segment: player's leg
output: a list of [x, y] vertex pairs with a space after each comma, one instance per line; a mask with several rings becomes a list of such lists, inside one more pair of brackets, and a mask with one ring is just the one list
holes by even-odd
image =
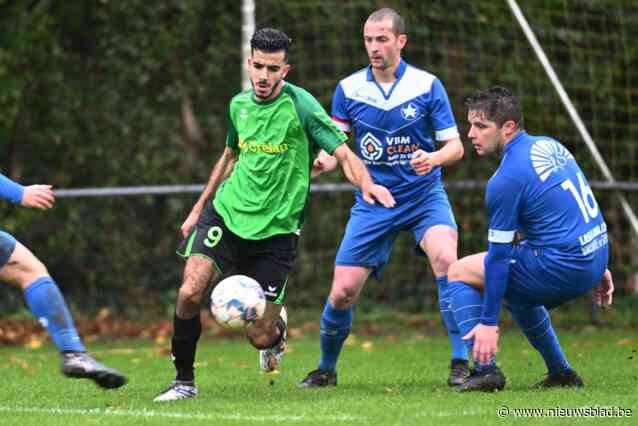
[[253, 241], [243, 240], [243, 256], [239, 268], [240, 273], [250, 276], [259, 282], [263, 288], [267, 303], [264, 316], [246, 329], [247, 338], [254, 347], [259, 350], [259, 356], [260, 368], [267, 373], [276, 370], [284, 355], [287, 343], [287, 313], [284, 305], [286, 294], [289, 274], [297, 254], [298, 236], [293, 233], [274, 236], [263, 240]]
[[171, 339], [171, 348], [172, 358], [176, 371], [176, 376], [169, 386], [154, 399], [155, 402], [172, 401], [195, 397], [198, 391], [195, 385], [194, 366], [197, 344], [201, 334], [200, 310], [203, 297], [210, 283], [220, 278], [223, 271], [233, 268], [233, 255], [236, 236], [226, 228], [223, 220], [209, 204], [204, 210], [188, 238], [183, 241], [177, 251], [179, 255], [187, 259], [178, 293], [173, 321], [173, 335]]
[[56, 283], [50, 276], [44, 264], [23, 245], [15, 240], [11, 235], [0, 231], [0, 281], [8, 283], [22, 288], [28, 307], [41, 324], [46, 327], [53, 342], [63, 356], [62, 372], [69, 377], [93, 379], [99, 386], [106, 388], [117, 388], [126, 383], [126, 378], [122, 374], [99, 363], [88, 355], [75, 327], [73, 320], [62, 295]]
[[317, 370], [312, 371], [299, 383], [299, 387], [312, 387], [336, 384], [336, 366], [344, 343], [351, 330], [353, 318], [353, 308], [368, 277], [372, 274], [378, 278], [389, 258], [394, 241], [400, 228], [396, 228], [397, 217], [403, 215], [402, 207], [387, 209], [378, 205], [370, 205], [354, 204], [343, 239], [337, 252], [330, 294], [324, 305], [320, 325], [320, 346], [321, 354]]
[[510, 268], [510, 278], [507, 291], [505, 296], [512, 316], [532, 345], [544, 359], [547, 369], [547, 377], [534, 386], [539, 388], [546, 387], [564, 386], [583, 387], [583, 381], [571, 367], [562, 349], [557, 336], [552, 326], [550, 315], [546, 307], [551, 308], [584, 294], [599, 281], [607, 265], [607, 253], [605, 249], [590, 262], [579, 260], [570, 265], [565, 263], [565, 256], [561, 254], [557, 259], [550, 249], [532, 249], [518, 246], [514, 252], [516, 262]]
[[418, 244], [418, 248], [426, 254], [437, 283], [440, 313], [448, 334], [451, 347], [451, 354], [450, 371], [448, 377], [448, 384], [452, 386], [460, 384], [469, 374], [467, 353], [466, 346], [462, 339], [450, 308], [450, 298], [448, 280], [448, 270], [450, 265], [457, 260], [458, 235], [456, 221], [445, 190], [440, 185], [427, 191], [427, 198], [418, 203], [415, 203], [407, 216], [411, 222], [410, 228]]
[[281, 304], [276, 304], [268, 301], [263, 318], [257, 321], [246, 329], [247, 338], [254, 347], [259, 350], [259, 356], [260, 368], [266, 372], [271, 372], [276, 370], [280, 364], [287, 346], [287, 315], [286, 308]]
[[[485, 274], [484, 267], [485, 252], [464, 257], [451, 265], [448, 272], [452, 312], [460, 331], [461, 336], [468, 334], [479, 322], [482, 311], [483, 302], [481, 293], [479, 289], [483, 287]], [[495, 358], [484, 364], [474, 361], [471, 375], [457, 388], [461, 391], [479, 390], [484, 391], [490, 391], [503, 389], [505, 382], [505, 377], [496, 365]], [[472, 354], [473, 344], [473, 339], [465, 341], [469, 353]]]
[[546, 378], [539, 382], [533, 387], [542, 388], [560, 386], [566, 386], [583, 387], [583, 381], [571, 367], [562, 349], [557, 336], [552, 326], [550, 315], [548, 311], [545, 307], [541, 306], [530, 307], [509, 302], [507, 306], [513, 318], [519, 326], [533, 347], [540, 353], [544, 360], [548, 371]]
[[211, 280], [218, 278], [218, 274], [212, 261], [208, 258], [202, 256], [192, 255], [187, 259], [183, 275], [183, 280], [178, 293], [175, 312], [173, 319], [173, 335], [171, 339], [171, 348], [172, 358], [176, 371], [176, 377], [166, 389], [161, 392], [153, 401], [157, 402], [170, 401], [191, 398], [197, 396], [198, 390], [195, 385], [194, 366], [197, 344], [202, 331], [200, 317], [200, 309], [202, 298]]
[[448, 270], [451, 264], [457, 260], [457, 242], [458, 234], [455, 228], [442, 224], [432, 226], [426, 231], [419, 244], [421, 248], [426, 254], [428, 258], [437, 283], [440, 312], [448, 334], [451, 346], [451, 356], [450, 371], [447, 385], [454, 386], [460, 385], [469, 374], [467, 349], [453, 315], [450, 305], [451, 300], [448, 283]]
[[336, 385], [337, 381], [336, 366], [344, 343], [350, 332], [353, 319], [353, 307], [359, 296], [368, 277], [372, 273], [372, 269], [360, 266], [354, 266], [336, 265], [331, 290], [322, 314], [320, 326], [320, 344], [321, 354], [318, 368], [308, 373], [306, 378], [299, 383], [299, 387], [318, 387]]

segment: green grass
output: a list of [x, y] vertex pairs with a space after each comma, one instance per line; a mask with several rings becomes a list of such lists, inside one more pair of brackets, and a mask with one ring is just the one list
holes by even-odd
[[298, 390], [295, 385], [316, 363], [318, 355], [318, 340], [316, 335], [291, 340], [280, 374], [268, 375], [259, 373], [256, 353], [244, 339], [203, 339], [199, 346], [197, 376], [200, 395], [194, 400], [157, 404], [150, 401], [173, 378], [173, 368], [165, 352], [168, 342], [159, 346], [147, 341], [122, 341], [112, 345], [91, 345], [94, 354], [103, 361], [127, 373], [131, 382], [118, 391], [103, 391], [88, 381], [65, 379], [58, 373], [59, 357], [50, 345], [37, 349], [0, 347], [0, 372], [3, 377], [0, 394], [0, 424], [49, 426], [62, 425], [155, 425], [200, 424], [216, 425], [277, 424], [310, 425], [328, 424], [379, 425], [418, 425], [446, 423], [450, 425], [529, 424], [549, 421], [571, 424], [581, 420], [591, 424], [619, 422], [608, 418], [555, 418], [551, 419], [498, 417], [497, 410], [503, 405], [511, 409], [536, 408], [620, 407], [633, 410], [633, 418], [620, 420], [626, 424], [637, 424], [638, 420], [638, 340], [618, 331], [560, 332], [562, 343], [572, 364], [585, 379], [587, 386], [580, 390], [531, 391], [526, 388], [544, 375], [541, 359], [517, 331], [511, 330], [502, 336], [499, 362], [509, 380], [505, 391], [494, 394], [457, 394], [446, 386], [448, 347], [445, 337], [410, 334], [374, 337], [356, 336], [344, 350], [339, 371], [339, 387], [329, 389]]

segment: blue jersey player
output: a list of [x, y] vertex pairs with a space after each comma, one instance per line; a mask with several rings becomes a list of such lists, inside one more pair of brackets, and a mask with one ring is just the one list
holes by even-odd
[[[449, 268], [449, 279], [454, 317], [474, 356], [474, 368], [471, 375], [460, 387], [460, 391], [486, 391], [501, 390], [505, 385], [505, 377], [495, 363], [498, 339], [498, 323], [502, 300], [506, 300], [513, 318], [545, 361], [548, 371], [547, 377], [534, 386], [541, 388], [560, 386], [583, 386], [583, 381], [566, 360], [552, 326], [548, 310], [594, 289], [598, 304], [610, 304], [614, 284], [608, 269], [608, 239], [603, 215], [584, 174], [569, 151], [554, 139], [544, 136], [531, 136], [524, 131], [522, 110], [517, 99], [507, 88], [494, 87], [486, 92], [479, 92], [467, 100], [470, 127], [469, 136], [480, 157], [498, 151], [502, 154], [500, 165], [488, 182], [485, 198], [489, 218], [488, 251], [463, 258]], [[518, 232], [524, 239], [517, 244], [513, 243]]]
[[[46, 327], [53, 342], [63, 356], [62, 371], [68, 377], [93, 379], [102, 388], [116, 388], [125, 384], [126, 378], [118, 372], [101, 364], [88, 355], [75, 327], [63, 297], [54, 281], [49, 274], [46, 267], [23, 245], [8, 233], [0, 230], [0, 281], [17, 286], [23, 290], [28, 307], [44, 327]], [[44, 210], [51, 208], [55, 199], [50, 185], [37, 185], [23, 186], [0, 174], [0, 198], [22, 206]]]
[[[441, 312], [452, 342], [452, 366], [448, 380], [449, 385], [459, 385], [468, 375], [467, 350], [452, 319], [447, 292], [447, 274], [449, 265], [457, 260], [457, 228], [447, 195], [441, 183], [441, 167], [457, 161], [463, 156], [463, 148], [445, 88], [436, 76], [408, 64], [401, 59], [401, 51], [407, 41], [404, 19], [391, 9], [383, 8], [371, 14], [364, 25], [363, 36], [370, 63], [367, 67], [342, 80], [334, 91], [332, 117], [344, 132], [354, 133], [357, 153], [366, 164], [374, 181], [389, 188], [397, 204], [393, 209], [366, 204], [358, 192], [337, 257], [331, 291], [322, 315], [320, 340], [321, 354], [319, 365], [300, 383], [301, 387], [336, 385], [336, 362], [352, 323], [352, 308], [370, 274], [378, 278], [387, 262], [394, 242], [400, 231], [409, 231], [415, 239], [418, 252], [426, 253], [438, 284]], [[330, 169], [335, 163], [324, 156], [315, 162], [315, 173]]]

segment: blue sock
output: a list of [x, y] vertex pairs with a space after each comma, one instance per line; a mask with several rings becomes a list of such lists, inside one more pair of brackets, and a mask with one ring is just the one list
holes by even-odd
[[467, 350], [465, 343], [462, 339], [461, 335], [450, 306], [451, 300], [448, 285], [447, 276], [445, 276], [436, 278], [438, 289], [440, 313], [447, 330], [451, 346], [451, 358], [467, 360], [468, 359]]
[[321, 356], [318, 368], [325, 371], [335, 372], [338, 358], [344, 342], [349, 334], [352, 323], [353, 315], [353, 311], [352, 307], [342, 310], [338, 310], [333, 307], [329, 300], [327, 300], [324, 309], [321, 320], [320, 329], [320, 340]]
[[545, 307], [525, 307], [508, 305], [508, 307], [513, 317], [534, 348], [538, 350], [543, 358], [550, 374], [557, 373], [571, 368], [563, 352], [557, 337], [552, 326], [549, 313]]
[[63, 297], [54, 281], [51, 277], [46, 276], [37, 279], [24, 290], [24, 293], [28, 307], [41, 324], [46, 327], [53, 342], [60, 352], [75, 351], [82, 352], [86, 352], [76, 329]]
[[[463, 337], [473, 329], [479, 322], [481, 316], [483, 304], [481, 293], [476, 289], [461, 281], [448, 282], [448, 289], [451, 299], [451, 305], [452, 311], [460, 332], [460, 336]], [[480, 364], [474, 359], [474, 368], [478, 371], [488, 371], [496, 366], [494, 358], [486, 364]], [[473, 339], [465, 342], [468, 353], [472, 354], [473, 344]]]

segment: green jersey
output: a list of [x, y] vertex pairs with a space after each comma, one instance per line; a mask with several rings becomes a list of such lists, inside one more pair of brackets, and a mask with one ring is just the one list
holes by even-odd
[[347, 136], [338, 129], [316, 99], [304, 89], [285, 82], [280, 94], [270, 101], [258, 102], [252, 90], [237, 95], [230, 102], [226, 145], [238, 153], [238, 160], [231, 175], [220, 186], [213, 200], [213, 205], [231, 231], [244, 239], [264, 239], [274, 235], [292, 233], [298, 231], [302, 223], [310, 185], [310, 174], [313, 161], [321, 148], [332, 155], [337, 146], [347, 140]]

